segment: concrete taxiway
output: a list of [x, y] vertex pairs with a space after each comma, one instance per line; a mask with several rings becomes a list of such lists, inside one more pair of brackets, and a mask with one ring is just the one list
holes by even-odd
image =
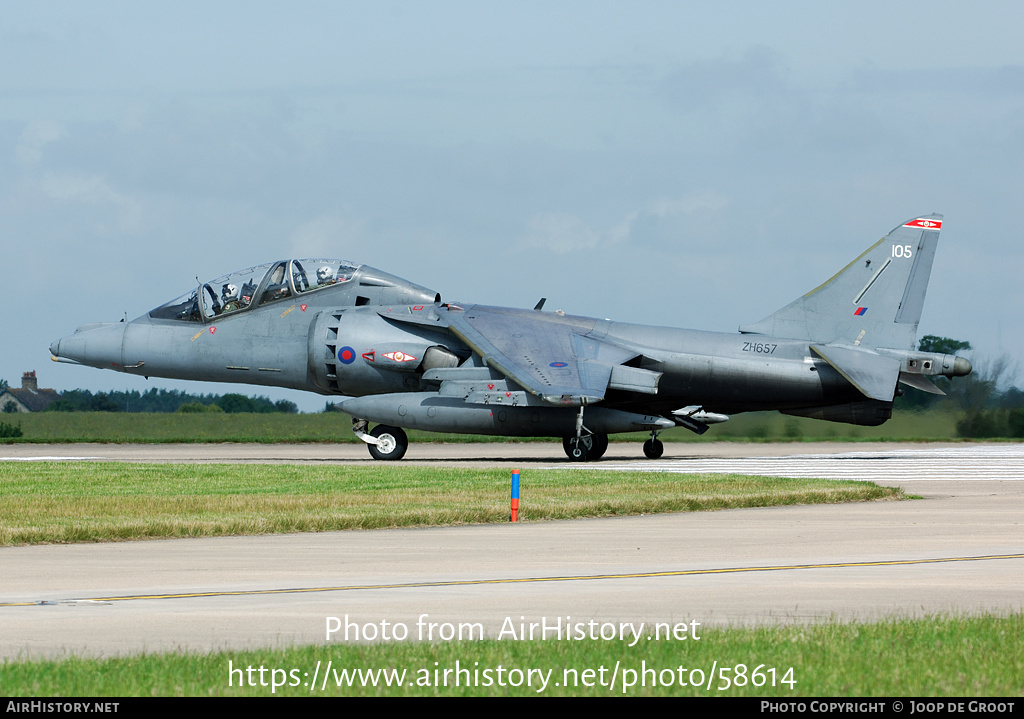
[[[669, 445], [669, 458], [658, 463], [635, 459], [637, 447], [612, 444], [608, 461], [591, 466], [669, 471], [708, 471], [854, 477], [903, 486], [923, 500], [828, 506], [805, 506], [508, 525], [0, 548], [0, 656], [8, 658], [73, 654], [108, 655], [177, 649], [204, 650], [326, 642], [331, 617], [342, 623], [331, 642], [382, 631], [403, 632], [409, 639], [438, 638], [461, 631], [496, 637], [503, 627], [615, 622], [737, 624], [871, 619], [948, 612], [1020, 612], [1024, 604], [1024, 445]], [[92, 457], [100, 461], [210, 461], [363, 462], [366, 449], [356, 446], [14, 446], [2, 447], [3, 459]], [[558, 445], [420, 445], [409, 451], [411, 461], [440, 464], [474, 462], [524, 468], [523, 505], [528, 508], [528, 467], [565, 465]]]

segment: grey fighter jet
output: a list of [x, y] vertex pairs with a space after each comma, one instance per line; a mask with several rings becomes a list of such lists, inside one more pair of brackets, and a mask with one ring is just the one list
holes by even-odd
[[377, 460], [400, 460], [409, 444], [403, 428], [491, 435], [559, 437], [571, 460], [596, 460], [606, 452], [610, 433], [643, 431], [651, 434], [642, 447], [647, 458], [659, 458], [665, 450], [658, 434], [678, 425], [698, 433], [736, 413], [761, 410], [867, 426], [878, 426], [890, 418], [899, 383], [942, 394], [928, 377], [968, 375], [972, 365], [962, 357], [916, 351], [916, 334], [942, 221], [941, 215], [928, 215], [902, 223], [823, 284], [760, 321], [729, 334], [647, 326], [543, 311], [543, 299], [532, 310], [443, 302], [439, 293], [368, 266], [331, 259], [283, 260], [238, 271], [207, 282], [130, 322], [85, 325], [50, 346], [54, 360], [146, 376], [278, 386], [340, 396], [340, 409], [352, 416], [353, 430]]

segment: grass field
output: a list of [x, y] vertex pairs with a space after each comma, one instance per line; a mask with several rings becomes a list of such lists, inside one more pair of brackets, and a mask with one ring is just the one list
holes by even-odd
[[[359, 442], [350, 431], [351, 422], [347, 415], [339, 413], [290, 415], [286, 414], [179, 414], [85, 412], [79, 413], [45, 412], [5, 416], [5, 421], [21, 426], [23, 437], [0, 439], [0, 442], [41, 442], [52, 443], [85, 442], [137, 443], [141, 442], [194, 443], [221, 442]], [[956, 426], [959, 413], [936, 410], [922, 413], [897, 411], [891, 420], [879, 427], [863, 427], [785, 416], [774, 412], [741, 414], [699, 436], [680, 427], [661, 434], [662, 440], [673, 442], [752, 441], [945, 441], [957, 439]], [[477, 435], [451, 435], [412, 431], [409, 438], [414, 442], [478, 442], [531, 440], [495, 438]], [[643, 442], [647, 434], [636, 433], [612, 436], [613, 441]]]
[[778, 697], [1019, 697], [1024, 695], [1023, 615], [1003, 617], [904, 619], [874, 623], [700, 630], [699, 640], [647, 641], [632, 647], [622, 641], [525, 641], [501, 640], [363, 645], [331, 644], [290, 649], [200, 654], [170, 654], [100, 660], [79, 658], [0, 664], [0, 695], [13, 696], [129, 697], [134, 696], [550, 696], [753, 696]]
[[[52, 542], [112, 541], [160, 537], [187, 537], [460, 524], [508, 521], [510, 476], [507, 470], [376, 465], [351, 467], [331, 465], [217, 465], [44, 462], [23, 463], [0, 462], [0, 545]], [[860, 482], [614, 471], [575, 469], [531, 470], [522, 475], [521, 521], [784, 505], [902, 498], [901, 491]]]

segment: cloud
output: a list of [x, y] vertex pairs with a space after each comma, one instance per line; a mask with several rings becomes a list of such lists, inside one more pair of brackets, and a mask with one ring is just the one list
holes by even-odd
[[705, 210], [717, 211], [724, 208], [728, 203], [727, 197], [710, 192], [706, 192], [687, 196], [676, 199], [661, 199], [651, 202], [646, 209], [648, 213], [658, 217], [668, 217], [676, 215], [688, 215], [698, 211]]
[[521, 244], [527, 247], [543, 248], [558, 254], [562, 254], [595, 248], [602, 240], [601, 234], [589, 226], [583, 219], [568, 213], [545, 213], [534, 217], [529, 221], [527, 233]]
[[[117, 191], [102, 176], [66, 171], [45, 173], [39, 181], [38, 186], [46, 197], [59, 203], [75, 203], [87, 206], [100, 211], [102, 218], [97, 228], [101, 234], [120, 233], [128, 234], [141, 232], [144, 213], [141, 203], [133, 197]], [[112, 226], [106, 213], [111, 210], [115, 212]]]
[[674, 235], [676, 240], [686, 235], [679, 230], [696, 215], [707, 214], [715, 215], [728, 204], [728, 198], [711, 192], [707, 192], [675, 198], [661, 198], [650, 201], [642, 208], [629, 212], [619, 221], [603, 230], [595, 229], [583, 219], [570, 213], [546, 213], [534, 216], [529, 222], [526, 235], [519, 243], [521, 247], [538, 248], [559, 254], [595, 249], [599, 247], [618, 244], [649, 244], [660, 241], [667, 235]]
[[23, 131], [15, 147], [15, 158], [18, 164], [29, 168], [39, 163], [42, 158], [42, 151], [45, 146], [58, 140], [65, 136], [66, 132], [64, 126], [54, 121], [35, 121], [28, 124]]
[[792, 92], [781, 56], [778, 52], [764, 47], [753, 47], [746, 50], [740, 58], [732, 59], [721, 57], [697, 61], [677, 69], [666, 76], [660, 87], [660, 93], [670, 105], [685, 112], [697, 112], [734, 104], [754, 108], [777, 105], [781, 99]]

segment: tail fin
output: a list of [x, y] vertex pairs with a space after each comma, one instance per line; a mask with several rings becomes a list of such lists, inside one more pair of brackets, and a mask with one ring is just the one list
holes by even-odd
[[917, 331], [942, 222], [942, 215], [934, 214], [912, 219], [894, 229], [825, 283], [757, 323], [740, 327], [740, 332], [762, 334], [826, 344], [834, 343], [898, 349], [915, 349]]

